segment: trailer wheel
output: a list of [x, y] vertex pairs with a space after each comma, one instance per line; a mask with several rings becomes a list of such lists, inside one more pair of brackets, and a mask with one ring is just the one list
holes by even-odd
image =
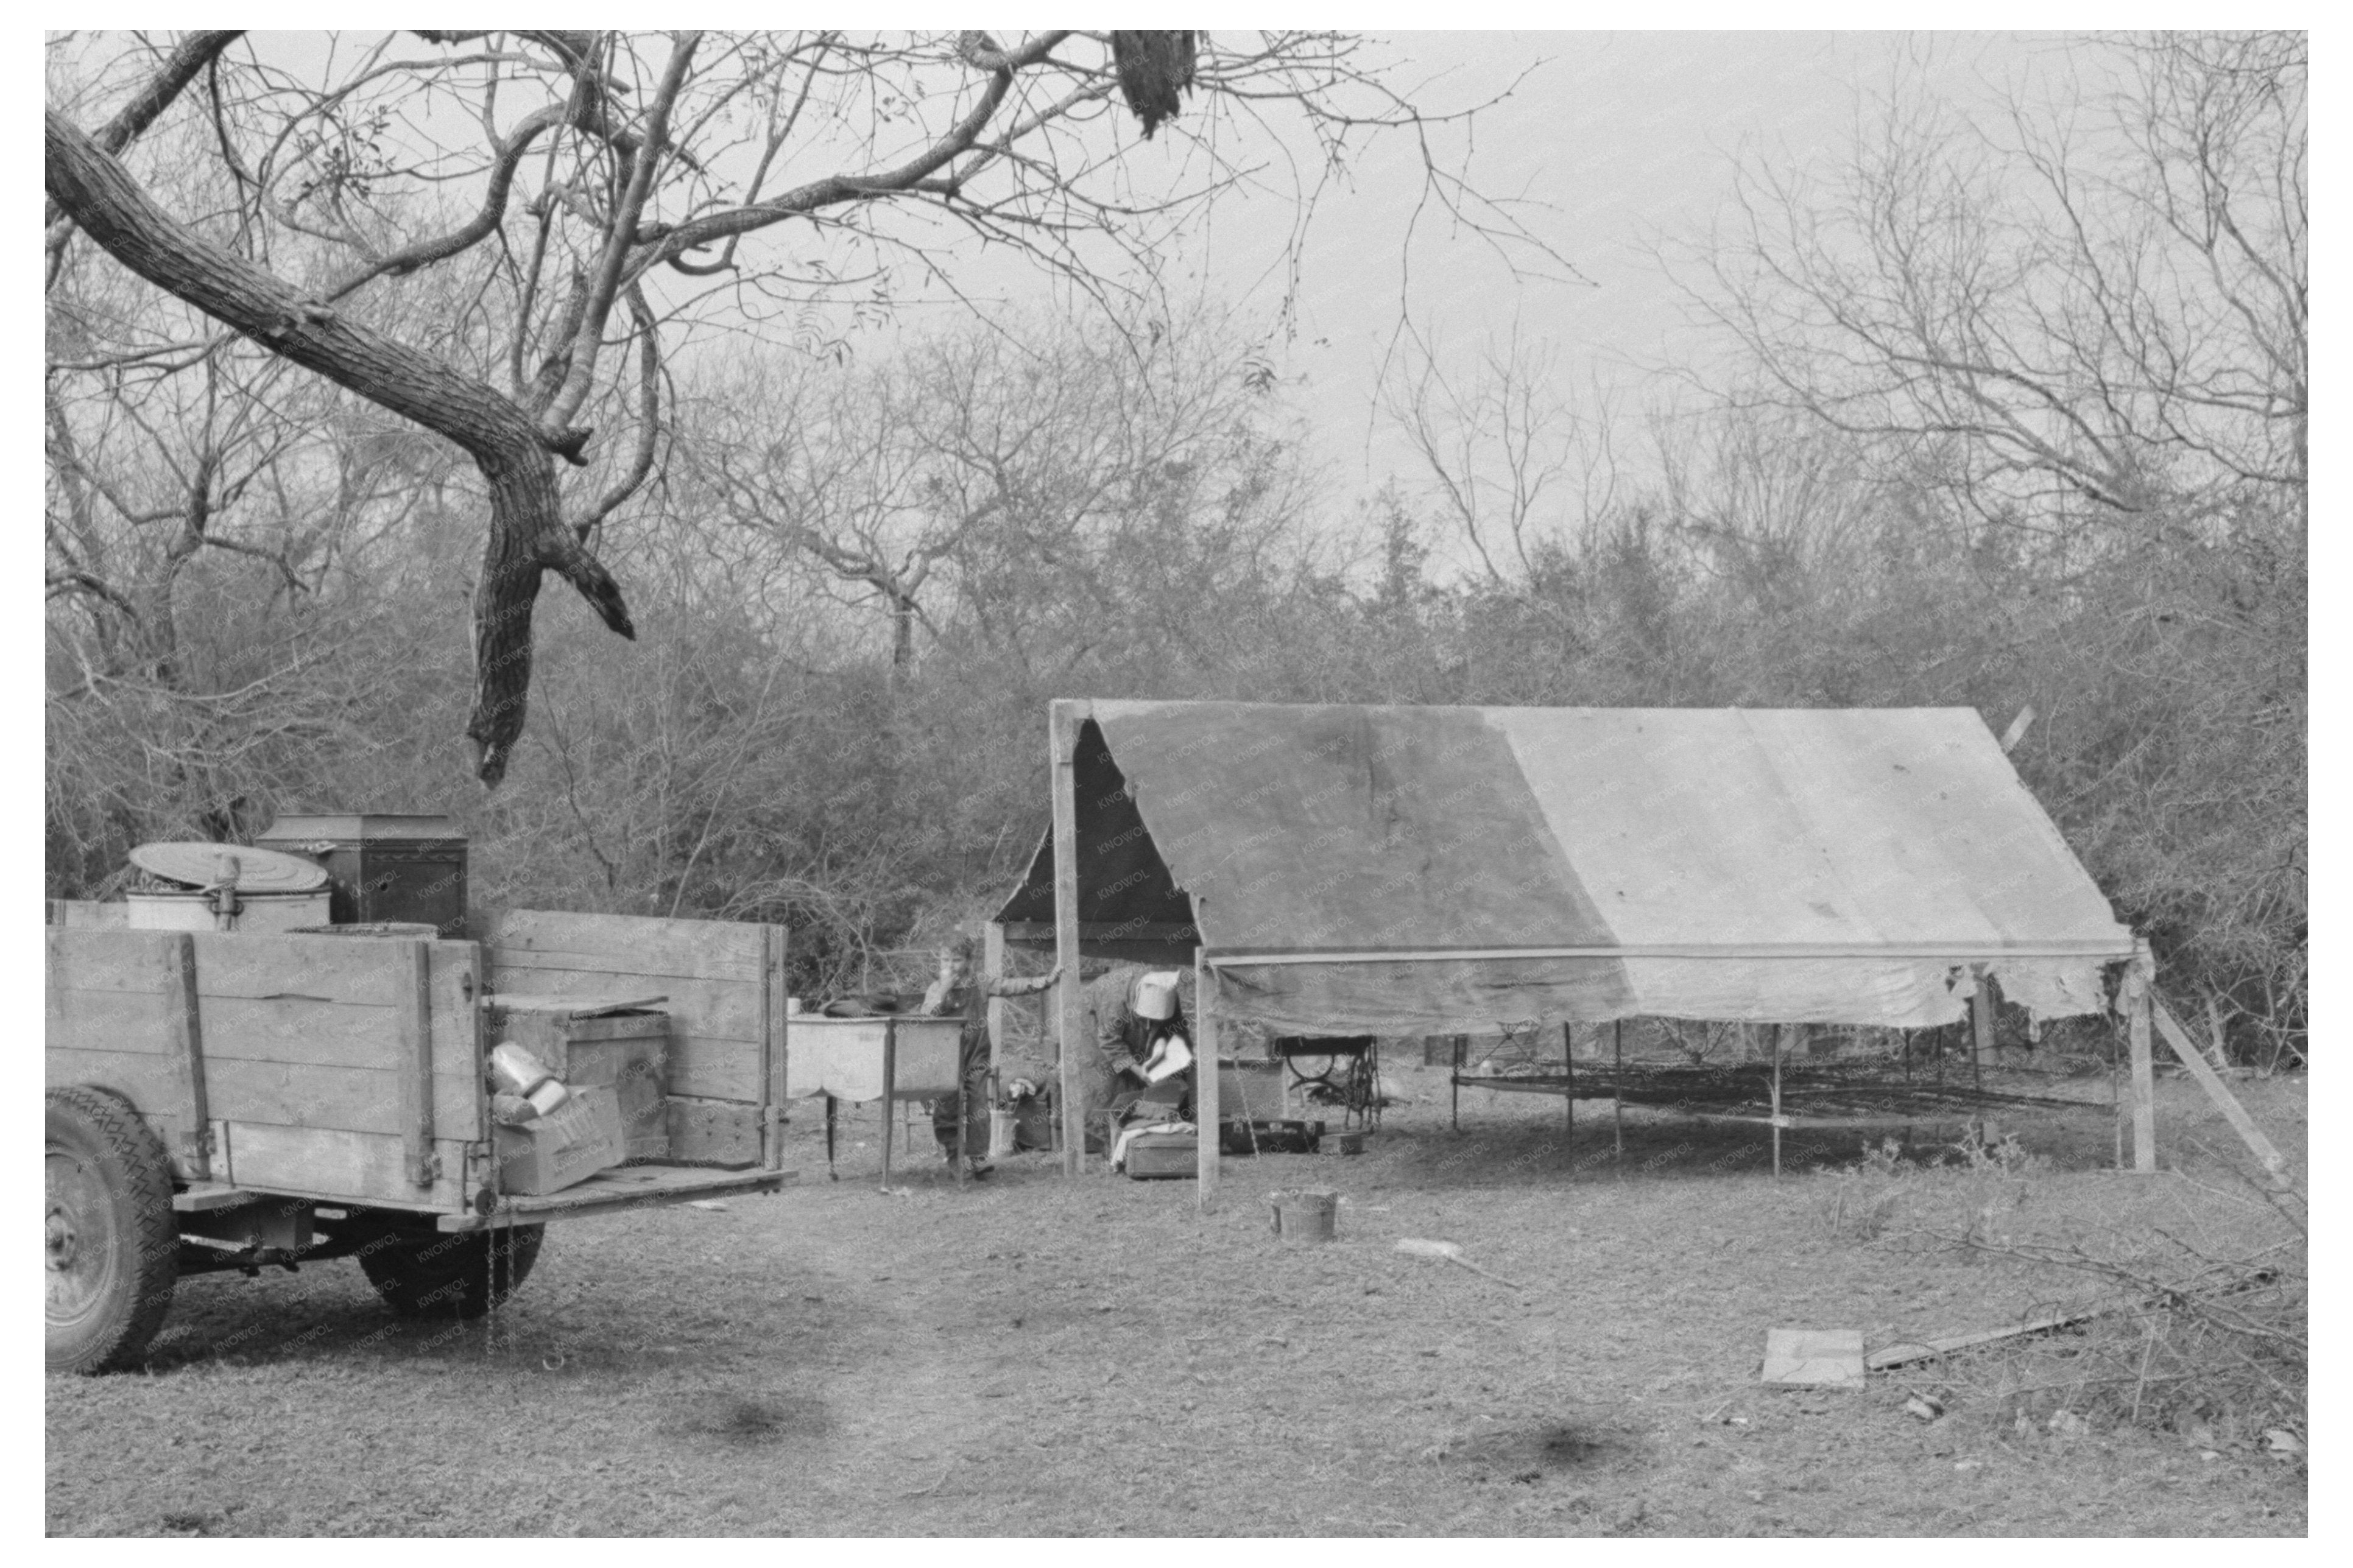
[[426, 1231], [389, 1232], [360, 1249], [357, 1256], [367, 1279], [395, 1312], [404, 1317], [471, 1320], [512, 1298], [533, 1268], [543, 1240], [543, 1226], [525, 1226], [450, 1234]]
[[91, 1373], [133, 1363], [167, 1314], [177, 1277], [178, 1234], [173, 1206], [169, 1160], [160, 1139], [127, 1101], [108, 1090], [79, 1086], [46, 1091], [46, 1358], [48, 1370]]

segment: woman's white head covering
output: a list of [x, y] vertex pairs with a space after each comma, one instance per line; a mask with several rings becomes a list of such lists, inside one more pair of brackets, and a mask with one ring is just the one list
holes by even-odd
[[1155, 1020], [1166, 1020], [1175, 1016], [1180, 971], [1148, 972], [1136, 981], [1132, 1000], [1133, 1012], [1139, 1017]]

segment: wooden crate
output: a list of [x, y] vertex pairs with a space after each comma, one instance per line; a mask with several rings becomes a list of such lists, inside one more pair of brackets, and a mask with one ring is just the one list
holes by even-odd
[[670, 1018], [667, 1013], [628, 998], [603, 1005], [584, 998], [536, 997], [495, 994], [487, 999], [489, 1038], [494, 1043], [511, 1041], [531, 1053], [570, 1089], [609, 1088], [616, 1093], [626, 1159], [663, 1161], [669, 1157], [668, 1079]]

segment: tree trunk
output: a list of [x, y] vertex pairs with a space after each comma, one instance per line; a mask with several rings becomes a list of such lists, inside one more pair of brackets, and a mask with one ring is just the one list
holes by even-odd
[[913, 627], [915, 616], [915, 603], [912, 597], [894, 594], [892, 598], [892, 663], [894, 683], [902, 678], [912, 662]]
[[533, 611], [543, 569], [557, 569], [592, 603], [611, 630], [634, 637], [618, 584], [563, 522], [552, 454], [534, 423], [510, 399], [421, 353], [303, 298], [291, 285], [177, 223], [77, 126], [46, 110], [46, 177], [48, 195], [90, 237], [131, 270], [283, 356], [456, 443], [471, 456], [491, 489], [491, 523], [484, 568], [475, 601], [477, 692], [468, 733], [478, 746], [478, 773], [487, 785], [499, 783], [524, 721], [530, 677]]

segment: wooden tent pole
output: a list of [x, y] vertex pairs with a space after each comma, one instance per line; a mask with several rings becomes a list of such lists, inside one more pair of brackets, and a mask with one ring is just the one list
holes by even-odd
[[2114, 1167], [2118, 1173], [2126, 1169], [2125, 1110], [2122, 1091], [2122, 1070], [2125, 1054], [2123, 1041], [2117, 1035], [2112, 1019], [2110, 1076], [2115, 1155]]
[[1781, 1173], [1781, 1064], [1784, 1025], [1775, 1024], [1772, 1027], [1772, 1056], [1771, 1106], [1773, 1173], [1777, 1179]]
[[1622, 1019], [1613, 1020], [1614, 1062], [1612, 1082], [1613, 1158], [1621, 1163], [1623, 1153], [1622, 1132]]
[[1056, 957], [1062, 976], [1057, 985], [1059, 1077], [1057, 1099], [1063, 1140], [1062, 1173], [1077, 1176], [1084, 1170], [1084, 1111], [1079, 1052], [1092, 1046], [1082, 1037], [1079, 942], [1077, 806], [1075, 790], [1075, 749], [1087, 708], [1083, 702], [1058, 699], [1050, 706]]
[[2131, 1077], [2134, 1168], [2138, 1173], [2155, 1173], [2158, 1170], [2155, 1135], [2152, 1028], [2151, 961], [2146, 938], [2136, 942], [2136, 955], [2128, 971], [2127, 1019]]
[[1990, 974], [1983, 964], [1974, 969], [1975, 986], [1969, 1002], [1973, 1032], [1972, 1087], [1981, 1089], [1981, 1074], [1987, 1066], [1993, 1065], [1995, 1026]]
[[[1007, 1015], [1005, 998], [992, 994], [987, 998], [985, 1013], [987, 1045], [987, 1071], [993, 1097], [1001, 1068]], [[1006, 970], [1006, 945], [1003, 923], [990, 921], [984, 928], [982, 973], [987, 982], [1001, 981]]]
[[881, 1109], [882, 1117], [881, 1145], [882, 1189], [887, 1192], [890, 1186], [895, 1111], [895, 1061], [896, 1032], [894, 1020], [885, 1019], [884, 1037]]
[[1451, 1099], [1450, 1128], [1451, 1131], [1459, 1133], [1460, 1077], [1465, 1063], [1467, 1052], [1467, 1036], [1458, 1035], [1452, 1037], [1452, 1065], [1450, 1075]]
[[1567, 1136], [1573, 1140], [1574, 1129], [1574, 1061], [1573, 1024], [1565, 1021], [1563, 1026], [1565, 1066], [1567, 1083], [1564, 1098], [1566, 1109], [1565, 1118]]
[[[1002, 1061], [1006, 1026], [1005, 999], [991, 994], [985, 1004], [985, 1026], [987, 1042], [987, 1101], [990, 1134], [987, 1151], [989, 1160], [1009, 1157], [1015, 1151], [1009, 1131], [999, 1144], [997, 1111], [1007, 1108], [1003, 1091]], [[1007, 960], [1003, 923], [992, 921], [985, 924], [982, 965], [983, 977], [992, 986], [1003, 978]]]
[[[1214, 1001], [1215, 974], [1197, 947], [1195, 955], [1196, 995], [1197, 1002], [1194, 1107], [1197, 1133], [1197, 1210], [1204, 1215], [1214, 1213], [1219, 1171], [1220, 1092], [1217, 1020]], [[1198, 910], [1205, 900], [1195, 898], [1196, 929], [1200, 929]]]

